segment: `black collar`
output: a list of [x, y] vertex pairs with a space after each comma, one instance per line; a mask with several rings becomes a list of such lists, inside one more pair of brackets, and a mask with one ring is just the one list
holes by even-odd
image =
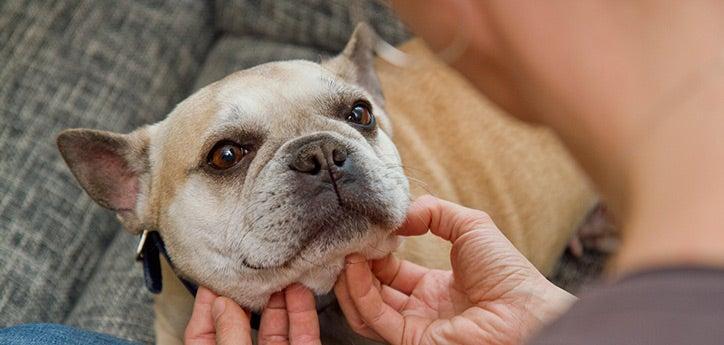
[[[144, 272], [144, 281], [147, 288], [152, 293], [157, 294], [162, 291], [162, 275], [160, 259], [160, 255], [163, 255], [167, 262], [178, 278], [191, 295], [195, 297], [198, 289], [197, 285], [181, 276], [178, 272], [166, 250], [165, 245], [158, 231], [152, 231], [144, 230], [141, 236], [136, 253], [136, 260], [142, 261]], [[251, 318], [251, 325], [253, 329], [258, 329], [260, 320], [260, 316], [256, 313], [252, 313]]]

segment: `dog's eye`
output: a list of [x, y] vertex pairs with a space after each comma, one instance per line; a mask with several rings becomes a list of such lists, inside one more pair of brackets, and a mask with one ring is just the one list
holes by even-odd
[[248, 152], [248, 151], [240, 145], [229, 141], [223, 141], [216, 144], [209, 153], [207, 160], [208, 164], [215, 169], [220, 170], [228, 169], [236, 165]]
[[367, 104], [360, 102], [354, 104], [346, 118], [348, 122], [367, 127], [373, 126], [375, 120], [374, 116], [371, 111], [369, 106]]

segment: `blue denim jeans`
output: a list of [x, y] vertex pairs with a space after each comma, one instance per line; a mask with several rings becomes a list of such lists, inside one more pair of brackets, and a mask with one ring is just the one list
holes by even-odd
[[6, 328], [0, 330], [0, 344], [7, 345], [55, 345], [78, 344], [101, 345], [130, 345], [134, 343], [107, 335], [62, 325], [56, 324], [24, 324]]

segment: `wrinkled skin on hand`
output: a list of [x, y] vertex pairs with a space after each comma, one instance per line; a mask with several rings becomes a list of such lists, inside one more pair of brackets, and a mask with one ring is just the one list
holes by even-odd
[[576, 298], [546, 280], [512, 245], [497, 228], [487, 214], [428, 196], [420, 198], [412, 205], [405, 223], [399, 231], [400, 235], [421, 235], [430, 230], [436, 235], [453, 243], [451, 255], [452, 271], [431, 270], [391, 256], [368, 263], [363, 256], [353, 255], [347, 258], [347, 266], [334, 288], [343, 311], [351, 327], [360, 334], [370, 338], [395, 344], [519, 344], [546, 322], [564, 311]]

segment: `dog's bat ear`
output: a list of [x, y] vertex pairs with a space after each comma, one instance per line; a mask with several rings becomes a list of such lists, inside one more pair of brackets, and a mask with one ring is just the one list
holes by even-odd
[[374, 69], [374, 62], [375, 52], [381, 41], [381, 40], [372, 27], [365, 23], [359, 23], [356, 27], [344, 49], [339, 55], [323, 63], [324, 66], [346, 80], [359, 85], [365, 89], [374, 97], [376, 102], [383, 106], [384, 101], [379, 80]]
[[100, 205], [116, 212], [127, 230], [134, 232], [139, 232], [140, 218], [136, 213], [138, 200], [142, 185], [141, 177], [150, 170], [148, 157], [149, 137], [147, 128], [142, 128], [129, 134], [124, 134], [88, 129], [71, 129], [61, 132], [57, 139], [57, 144], [60, 152], [71, 171], [85, 191]]

